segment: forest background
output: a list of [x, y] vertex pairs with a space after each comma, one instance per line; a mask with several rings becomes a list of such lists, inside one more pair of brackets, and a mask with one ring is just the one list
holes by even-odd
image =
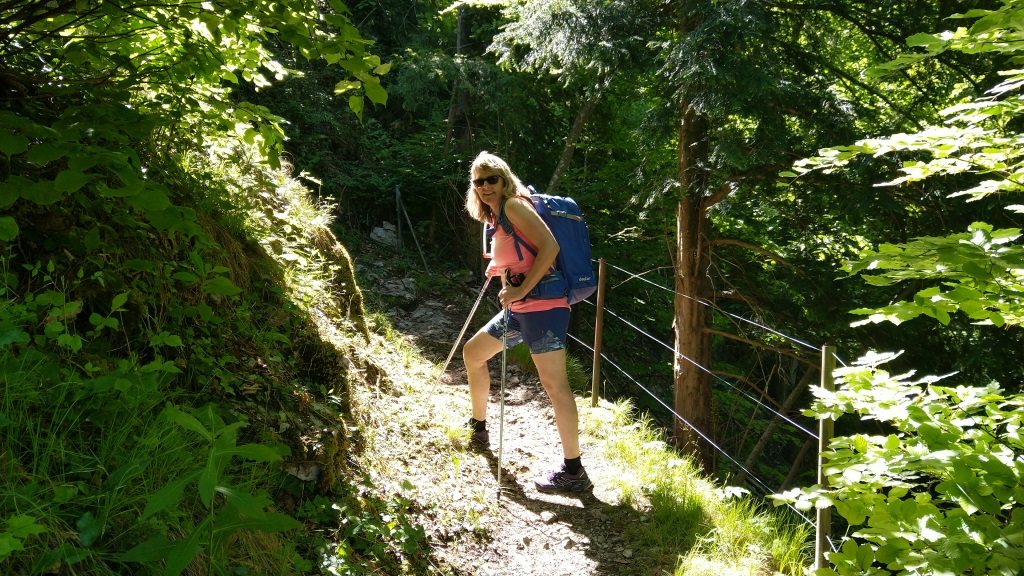
[[[450, 272], [480, 270], [479, 229], [462, 211], [468, 162], [480, 149], [499, 153], [527, 181], [550, 193], [573, 196], [584, 208], [598, 258], [678, 292], [661, 291], [627, 277], [609, 279], [608, 304], [677, 349], [658, 362], [634, 330], [607, 330], [604, 345], [621, 365], [711, 434], [729, 453], [745, 455], [772, 419], [722, 378], [782, 408], [817, 376], [817, 357], [778, 335], [834, 346], [842, 357], [858, 358], [873, 350], [903, 352], [887, 362], [894, 373], [956, 374], [958, 382], [989, 387], [976, 406], [995, 418], [1007, 401], [990, 382], [1020, 393], [1019, 212], [998, 194], [1016, 190], [1018, 2], [486, 2], [218, 3], [130, 6], [99, 2], [11, 2], [3, 7], [1, 151], [5, 162], [0, 198], [6, 303], [0, 340], [8, 382], [61, 379], [91, 390], [66, 396], [102, 412], [111, 389], [130, 398], [123, 411], [158, 408], [166, 387], [210, 371], [227, 397], [247, 384], [225, 367], [248, 357], [258, 371], [273, 372], [248, 346], [287, 341], [317, 358], [310, 327], [288, 316], [258, 343], [223, 345], [221, 331], [233, 298], [288, 298], [274, 291], [254, 292], [245, 275], [219, 258], [249, 261], [252, 247], [230, 243], [227, 232], [260, 213], [272, 221], [278, 206], [245, 193], [248, 183], [274, 181], [282, 161], [336, 208], [329, 229], [357, 259], [368, 230], [396, 218], [396, 186], [422, 248], [452, 257]], [[216, 411], [189, 415], [172, 406], [164, 418], [208, 440], [211, 464], [188, 475], [209, 509], [225, 493], [239, 518], [266, 505], [216, 482], [231, 457], [270, 462], [284, 453], [257, 442], [235, 447], [240, 423], [225, 423]], [[736, 474], [659, 405], [609, 374], [601, 391], [610, 397], [631, 396], [719, 475]], [[806, 441], [782, 428], [754, 471], [781, 488]], [[1012, 490], [984, 506], [1013, 553], [1020, 545]], [[0, 422], [10, 439], [24, 404], [51, 405], [53, 396], [7, 390]], [[38, 525], [11, 511], [4, 542], [13, 550]], [[883, 401], [823, 399], [816, 409], [868, 413]], [[303, 263], [288, 236], [267, 237], [264, 246], [280, 260]], [[100, 493], [144, 472], [140, 457], [101, 482]], [[212, 516], [188, 530], [187, 548], [219, 534]], [[145, 508], [146, 519], [176, 505], [185, 478], [156, 503]], [[867, 428], [856, 418], [840, 422], [840, 433], [888, 435], [890, 425]], [[138, 341], [90, 346], [105, 330], [138, 333]], [[1018, 429], [1008, 415], [988, 431], [1003, 446]], [[179, 284], [193, 292], [188, 302], [170, 305], [161, 291]], [[336, 282], [354, 284], [350, 261], [338, 255]], [[163, 558], [167, 541], [137, 551], [137, 558]], [[294, 527], [285, 517], [264, 515], [267, 531]], [[264, 320], [231, 314], [240, 334]], [[998, 475], [1020, 474], [1013, 447], [1008, 462]], [[80, 515], [80, 533], [100, 525], [95, 516]], [[18, 478], [26, 464], [13, 462], [5, 477]], [[70, 501], [88, 492], [77, 486], [60, 496]], [[354, 289], [338, 305], [360, 307]], [[578, 317], [573, 329], [586, 335], [588, 319]], [[734, 322], [737, 316], [755, 321], [770, 331]], [[100, 428], [120, 412], [92, 417]], [[935, 441], [951, 442], [944, 420]], [[883, 270], [864, 283], [850, 275]], [[790, 496], [803, 505], [825, 495]], [[114, 318], [128, 306], [130, 322]], [[803, 480], [814, 477], [809, 458]]]
[[[842, 358], [857, 358], [869, 350], [902, 351], [892, 370], [959, 374], [966, 382], [1000, 382], [1016, 391], [1022, 370], [1005, 352], [1019, 345], [1020, 333], [977, 326], [981, 316], [949, 313], [950, 305], [867, 313], [906, 300], [921, 301], [935, 282], [920, 278], [903, 282], [852, 280], [849, 263], [870, 247], [962, 233], [975, 221], [1000, 229], [1017, 225], [1018, 214], [985, 197], [968, 203], [950, 198], [984, 176], [900, 177], [905, 162], [919, 157], [837, 151], [844, 170], [794, 170], [793, 163], [826, 149], [874, 136], [904, 133], [947, 122], [942, 110], [986, 95], [1008, 63], [998, 52], [945, 50], [931, 58], [909, 55], [908, 39], [920, 33], [956, 29], [949, 16], [984, 7], [975, 2], [859, 3], [724, 2], [682, 6], [663, 2], [383, 3], [353, 7], [362, 30], [393, 67], [387, 78], [388, 104], [376, 107], [361, 124], [325, 95], [342, 77], [314, 67], [304, 78], [248, 96], [288, 119], [289, 157], [337, 200], [341, 236], [391, 222], [403, 225], [394, 202], [396, 186], [424, 248], [458, 257], [459, 265], [479, 269], [479, 232], [463, 211], [467, 161], [482, 149], [503, 155], [524, 181], [543, 191], [574, 197], [585, 208], [595, 253], [611, 264], [608, 306], [675, 350], [652, 353], [648, 336], [610, 320], [604, 345], [635, 380], [651, 384], [659, 401], [639, 392], [628, 379], [606, 370], [605, 394], [632, 396], [685, 443], [697, 445], [713, 470], [720, 457], [661, 406], [663, 401], [702, 430], [712, 430], [725, 452], [747, 456], [772, 417], [742, 392], [764, 398], [779, 410], [796, 391], [792, 404], [807, 406], [806, 385], [818, 379], [819, 354], [790, 340], [835, 346]], [[806, 439], [784, 426], [757, 470], [781, 487]], [[585, 342], [591, 333], [589, 308], [573, 325]], [[676, 289], [681, 298], [637, 279]], [[786, 462], [776, 470], [762, 462]]]

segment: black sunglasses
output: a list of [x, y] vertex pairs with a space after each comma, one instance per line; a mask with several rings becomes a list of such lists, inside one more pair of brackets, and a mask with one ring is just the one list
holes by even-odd
[[498, 183], [499, 179], [502, 179], [503, 177], [499, 175], [492, 175], [484, 178], [480, 178], [472, 180], [473, 185], [478, 188], [483, 186], [485, 182], [491, 185]]

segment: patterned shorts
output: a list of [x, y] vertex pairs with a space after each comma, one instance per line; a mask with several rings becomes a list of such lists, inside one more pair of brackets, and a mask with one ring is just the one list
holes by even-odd
[[[566, 349], [567, 332], [570, 315], [570, 308], [561, 307], [544, 311], [526, 312], [510, 312], [507, 337], [507, 347], [510, 348], [522, 342], [526, 342], [532, 355]], [[505, 312], [500, 310], [487, 324], [483, 329], [491, 336], [499, 340], [503, 338]]]

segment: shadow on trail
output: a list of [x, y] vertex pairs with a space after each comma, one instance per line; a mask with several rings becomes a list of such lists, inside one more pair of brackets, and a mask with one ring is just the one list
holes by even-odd
[[[601, 574], [627, 576], [672, 575], [674, 566], [669, 565], [652, 567], [650, 557], [638, 564], [635, 558], [643, 553], [638, 543], [631, 542], [624, 528], [648, 521], [643, 514], [627, 505], [607, 502], [595, 495], [593, 487], [583, 492], [550, 494], [537, 491], [534, 487], [533, 476], [525, 477], [506, 467], [508, 459], [502, 465], [500, 493], [497, 488], [498, 470], [498, 451], [493, 446], [491, 451], [473, 451], [485, 457], [496, 485], [493, 497], [499, 498], [498, 504], [506, 513], [510, 513], [555, 544], [543, 544], [531, 541], [519, 542], [517, 548], [509, 551], [509, 555], [559, 555], [562, 549], [581, 547], [586, 557], [596, 564], [586, 572], [577, 566], [565, 565], [564, 570], [550, 575], [571, 574]], [[563, 533], [568, 530], [568, 539]]]

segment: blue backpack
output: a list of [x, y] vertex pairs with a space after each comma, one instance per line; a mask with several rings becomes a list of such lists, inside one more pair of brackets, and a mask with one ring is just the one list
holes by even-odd
[[[538, 193], [533, 186], [528, 186], [532, 201], [538, 213], [552, 233], [560, 248], [553, 268], [528, 294], [529, 298], [542, 299], [565, 298], [570, 305], [589, 297], [597, 288], [597, 279], [591, 262], [591, 244], [586, 223], [576, 202], [570, 198]], [[523, 261], [522, 246], [536, 257], [536, 251], [517, 234], [505, 215], [504, 208], [507, 199], [502, 201], [497, 221], [503, 230], [514, 238], [515, 248], [519, 259]], [[489, 234], [493, 235], [495, 229], [489, 229]]]

